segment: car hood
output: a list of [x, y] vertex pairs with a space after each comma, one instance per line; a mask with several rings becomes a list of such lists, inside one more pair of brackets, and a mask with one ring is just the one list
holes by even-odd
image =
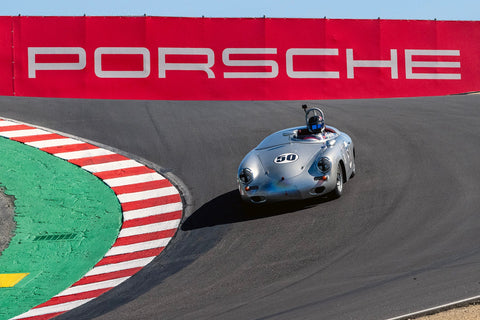
[[256, 150], [256, 155], [260, 161], [268, 176], [273, 179], [281, 179], [282, 177], [285, 179], [292, 178], [300, 174], [304, 171], [309, 169], [318, 154], [325, 150], [325, 144], [297, 143], [291, 143], [293, 142], [279, 145], [266, 149]]

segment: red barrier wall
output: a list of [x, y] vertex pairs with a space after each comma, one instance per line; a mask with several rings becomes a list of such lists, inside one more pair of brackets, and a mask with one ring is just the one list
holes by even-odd
[[262, 100], [368, 98], [442, 95], [480, 90], [480, 58], [480, 22], [383, 20], [280, 19], [246, 18], [176, 18], [154, 17], [0, 17], [0, 95], [51, 97], [129, 99], [194, 100]]
[[13, 84], [14, 80], [13, 75], [13, 69], [14, 67], [12, 54], [13, 56], [12, 31], [12, 23], [11, 18], [0, 17], [0, 95], [13, 95], [14, 93]]

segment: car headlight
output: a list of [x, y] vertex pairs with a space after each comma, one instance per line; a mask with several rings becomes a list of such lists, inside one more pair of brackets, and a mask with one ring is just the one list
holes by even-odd
[[252, 170], [248, 168], [243, 168], [239, 173], [239, 178], [242, 183], [247, 184], [248, 184], [253, 181], [253, 177], [254, 178]]
[[325, 157], [323, 157], [318, 160], [317, 165], [318, 169], [322, 172], [326, 172], [330, 171], [332, 164], [329, 158]]

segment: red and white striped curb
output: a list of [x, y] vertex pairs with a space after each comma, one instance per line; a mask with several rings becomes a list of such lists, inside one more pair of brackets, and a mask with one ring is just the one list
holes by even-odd
[[46, 302], [12, 319], [49, 319], [77, 307], [90, 301], [123, 282], [136, 273], [153, 260], [163, 250], [174, 235], [181, 221], [183, 206], [179, 192], [167, 179], [155, 171], [136, 161], [97, 146], [11, 120], [0, 119], [0, 135], [36, 148], [68, 161], [99, 177], [115, 192], [121, 205], [123, 213], [123, 223], [116, 242], [98, 263], [78, 281]]

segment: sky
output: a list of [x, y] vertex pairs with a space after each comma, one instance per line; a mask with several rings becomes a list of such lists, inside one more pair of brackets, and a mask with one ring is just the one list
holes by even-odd
[[480, 20], [480, 1], [476, 0], [372, 0], [256, 0], [244, 0], [240, 1], [226, 0], [135, 0], [42, 0], [0, 0], [0, 15], [5, 16], [19, 15], [52, 16], [139, 16], [145, 14], [151, 16], [200, 17], [267, 17], [323, 18], [372, 19], [380, 18], [385, 19], [458, 20]]

